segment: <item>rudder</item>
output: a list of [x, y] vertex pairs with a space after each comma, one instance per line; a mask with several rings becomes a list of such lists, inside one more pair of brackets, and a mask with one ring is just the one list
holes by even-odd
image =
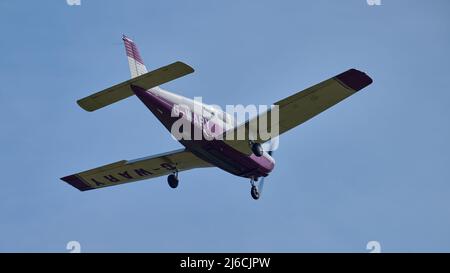
[[131, 77], [134, 78], [140, 75], [147, 73], [147, 69], [143, 61], [135, 42], [125, 35], [124, 36], [123, 34], [122, 39], [124, 42], [125, 47], [128, 60]]

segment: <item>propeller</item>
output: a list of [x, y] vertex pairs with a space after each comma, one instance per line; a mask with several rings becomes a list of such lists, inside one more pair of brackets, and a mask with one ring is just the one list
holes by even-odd
[[[279, 142], [279, 137], [276, 137], [267, 142], [262, 145], [264, 150], [272, 157], [273, 157], [274, 152], [277, 148], [278, 150]], [[262, 177], [260, 183], [259, 181], [258, 190], [258, 191], [261, 196], [264, 186], [265, 177]]]

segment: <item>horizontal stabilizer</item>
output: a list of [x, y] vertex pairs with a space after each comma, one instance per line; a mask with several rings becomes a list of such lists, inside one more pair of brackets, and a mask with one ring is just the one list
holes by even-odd
[[80, 107], [89, 112], [99, 109], [131, 96], [134, 94], [130, 86], [135, 85], [139, 86], [148, 90], [149, 89], [181, 77], [194, 72], [194, 69], [188, 65], [182, 62], [176, 62], [171, 64], [149, 72], [116, 85], [86, 97], [77, 101]]

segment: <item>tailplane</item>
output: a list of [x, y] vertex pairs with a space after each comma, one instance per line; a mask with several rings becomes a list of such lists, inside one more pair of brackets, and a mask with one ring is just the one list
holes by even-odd
[[146, 73], [118, 84], [106, 89], [86, 97], [77, 101], [80, 106], [87, 111], [94, 111], [133, 95], [133, 90], [131, 89], [131, 85], [135, 85], [147, 90], [186, 75], [195, 72], [193, 68], [186, 64], [181, 62], [176, 62], [171, 64]]
[[147, 69], [143, 61], [135, 42], [128, 37], [124, 35], [123, 34], [122, 39], [124, 42], [125, 47], [129, 65], [131, 76], [133, 78], [144, 74], [147, 73]]
[[83, 98], [77, 101], [80, 107], [87, 111], [94, 111], [134, 95], [131, 85], [135, 85], [148, 90], [170, 81], [194, 72], [194, 69], [185, 63], [179, 61], [152, 71], [148, 72], [145, 66], [138, 50], [134, 42], [129, 38], [124, 35], [122, 38], [124, 42], [129, 63], [131, 75], [132, 79], [125, 81], [103, 90]]

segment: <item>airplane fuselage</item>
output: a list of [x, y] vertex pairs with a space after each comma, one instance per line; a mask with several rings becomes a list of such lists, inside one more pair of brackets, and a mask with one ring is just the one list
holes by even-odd
[[[211, 110], [206, 104], [198, 105], [198, 103], [190, 99], [164, 90], [158, 87], [146, 90], [137, 86], [131, 86], [136, 95], [169, 131], [173, 130], [174, 123], [178, 120], [183, 119], [191, 125], [191, 137], [177, 140], [184, 146], [195, 155], [203, 160], [232, 174], [243, 177], [256, 179], [259, 177], [265, 177], [272, 171], [275, 165], [274, 159], [266, 152], [259, 157], [253, 154], [247, 155], [237, 150], [226, 144], [224, 140], [213, 138], [212, 136], [223, 133], [229, 119], [211, 119], [211, 115], [217, 115], [224, 116], [227, 114], [218, 109]], [[179, 107], [181, 106], [186, 107], [191, 115], [173, 116], [174, 107]], [[199, 139], [194, 139], [194, 131], [210, 134], [211, 138], [202, 137]], [[207, 132], [204, 128], [208, 128]], [[199, 113], [198, 109], [202, 110]]]

